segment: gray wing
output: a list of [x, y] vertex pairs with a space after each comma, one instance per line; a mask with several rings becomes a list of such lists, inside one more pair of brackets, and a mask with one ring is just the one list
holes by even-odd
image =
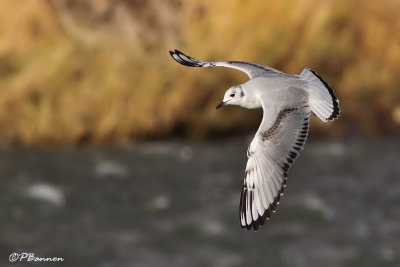
[[259, 225], [264, 225], [265, 220], [268, 220], [272, 212], [274, 212], [278, 204], [286, 186], [287, 174], [290, 167], [299, 154], [303, 147], [307, 137], [309, 125], [310, 109], [306, 103], [297, 107], [280, 107], [266, 104], [262, 102], [263, 106], [264, 114], [262, 122], [247, 152], [248, 160], [246, 168], [244, 182], [242, 188], [240, 207], [240, 219], [242, 228], [258, 230]]
[[173, 51], [169, 51], [172, 57], [179, 63], [186, 66], [195, 67], [224, 67], [236, 69], [246, 73], [249, 77], [251, 79], [258, 76], [263, 75], [267, 73], [276, 73], [283, 74], [279, 71], [270, 67], [265, 66], [257, 64], [239, 61], [231, 61], [211, 62], [201, 61], [188, 56], [181, 52], [177, 50]]

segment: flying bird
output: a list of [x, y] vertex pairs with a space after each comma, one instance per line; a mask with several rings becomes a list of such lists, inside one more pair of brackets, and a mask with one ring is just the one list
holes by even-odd
[[242, 189], [239, 209], [240, 221], [242, 228], [258, 230], [259, 226], [264, 224], [275, 210], [285, 190], [289, 169], [303, 148], [308, 134], [311, 110], [320, 119], [325, 122], [331, 120], [337, 119], [340, 113], [339, 101], [330, 87], [318, 74], [309, 68], [304, 68], [300, 75], [290, 75], [269, 67], [253, 63], [237, 61], [205, 62], [195, 59], [176, 50], [169, 53], [180, 64], [191, 67], [223, 67], [237, 69], [247, 74], [250, 80], [240, 85], [233, 86], [227, 90], [222, 101], [218, 104], [217, 109], [225, 105], [236, 105], [243, 108], [252, 109], [263, 108], [263, 119], [247, 151], [247, 162]]

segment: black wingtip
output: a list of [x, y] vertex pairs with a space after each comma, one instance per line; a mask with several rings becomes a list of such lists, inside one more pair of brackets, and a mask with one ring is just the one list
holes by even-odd
[[[265, 222], [269, 220], [271, 216], [276, 210], [280, 202], [281, 198], [285, 191], [285, 187], [287, 179], [287, 170], [284, 169], [284, 176], [286, 177], [282, 185], [282, 186], [277, 195], [274, 199], [273, 203], [271, 203], [269, 207], [265, 210], [263, 214], [256, 219], [258, 220], [253, 220], [250, 224], [242, 225], [241, 223], [241, 227], [246, 229], [249, 230], [253, 229], [256, 233], [257, 232], [259, 228], [264, 226]], [[240, 203], [240, 209], [245, 209], [245, 201], [242, 197], [246, 197], [245, 192], [242, 191], [242, 195]]]
[[169, 51], [170, 56], [176, 61], [178, 60], [174, 57], [175, 53], [174, 51]]
[[170, 55], [172, 56], [174, 60], [183, 65], [191, 67], [202, 67], [204, 64], [198, 60], [186, 55], [180, 51], [176, 49], [174, 50], [176, 51], [169, 51]]
[[176, 49], [172, 51], [171, 49], [169, 52], [171, 56], [175, 55], [179, 56], [179, 54], [183, 54], [183, 53]]

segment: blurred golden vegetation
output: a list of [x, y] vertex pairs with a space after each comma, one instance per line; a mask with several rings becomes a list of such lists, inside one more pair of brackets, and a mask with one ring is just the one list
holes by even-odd
[[261, 118], [260, 111], [247, 111], [229, 107], [217, 112], [215, 106], [229, 87], [247, 80], [245, 75], [234, 70], [185, 68], [171, 59], [167, 51], [176, 48], [194, 57], [205, 60], [237, 60], [250, 61], [274, 67], [289, 73], [299, 73], [304, 66], [309, 66], [323, 76], [334, 89], [341, 102], [342, 117], [333, 123], [322, 124], [315, 119], [311, 129], [313, 133], [334, 134], [396, 134], [400, 132], [400, 1], [392, 0], [356, 0], [324, 1], [302, 0], [266, 1], [257, 0], [169, 1], [147, 0], [124, 1], [98, 0], [85, 1], [73, 0], [0, 0], [0, 140], [4, 143], [13, 143], [25, 145], [124, 142], [130, 140], [151, 140], [182, 136], [199, 139], [224, 134], [250, 133], [249, 128], [257, 128]]

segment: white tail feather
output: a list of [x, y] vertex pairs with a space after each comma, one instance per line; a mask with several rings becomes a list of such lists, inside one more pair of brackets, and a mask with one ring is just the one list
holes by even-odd
[[305, 80], [309, 83], [309, 92], [310, 96], [309, 101], [310, 106], [315, 115], [319, 118], [324, 122], [338, 118], [340, 112], [339, 105], [339, 101], [334, 94], [333, 90], [329, 86], [320, 76], [309, 68], [306, 68], [301, 72], [300, 77]]

